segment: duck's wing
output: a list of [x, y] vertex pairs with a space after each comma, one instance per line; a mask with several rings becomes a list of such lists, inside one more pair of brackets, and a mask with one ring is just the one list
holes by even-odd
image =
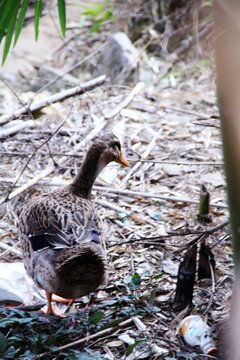
[[39, 200], [29, 204], [20, 219], [20, 231], [30, 243], [33, 251], [37, 251], [47, 247], [58, 248], [70, 247], [83, 242], [93, 241], [99, 244], [99, 227], [98, 218], [91, 205], [90, 201], [80, 198], [78, 198], [73, 201], [63, 196], [62, 199], [52, 196], [48, 197], [43, 197]]

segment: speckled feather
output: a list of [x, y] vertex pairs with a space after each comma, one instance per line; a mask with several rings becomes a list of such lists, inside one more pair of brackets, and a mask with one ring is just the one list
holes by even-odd
[[128, 166], [128, 162], [122, 157], [120, 144], [117, 138], [111, 133], [98, 138], [90, 148], [75, 180], [69, 185], [40, 196], [29, 201], [22, 210], [19, 221], [19, 226], [24, 265], [29, 275], [36, 283], [40, 287], [50, 293], [54, 293], [60, 296], [75, 298], [85, 295], [93, 291], [106, 280], [106, 254], [102, 247], [101, 228], [100, 222], [90, 198], [92, 186], [96, 177], [105, 165], [111, 161], [116, 161]]
[[[36, 199], [30, 201], [23, 210], [19, 223], [22, 248], [25, 267], [30, 277], [42, 288], [49, 292], [53, 292], [60, 296], [77, 297], [85, 295], [94, 290], [105, 280], [105, 254], [102, 248], [101, 235], [99, 244], [92, 241], [92, 231], [96, 231], [100, 233], [100, 224], [98, 216], [94, 210], [91, 202], [87, 199], [75, 196], [70, 190], [70, 186], [66, 186], [55, 191], [41, 196]], [[83, 288], [77, 291], [74, 287], [74, 282], [81, 283], [84, 278]], [[69, 276], [69, 266], [70, 262], [73, 269], [69, 280], [65, 281], [63, 275]], [[38, 242], [36, 251], [33, 250], [31, 238]], [[42, 239], [47, 240], [48, 244], [45, 241], [41, 244]], [[89, 276], [93, 278], [93, 283], [90, 281]], [[55, 281], [59, 277], [62, 281]]]

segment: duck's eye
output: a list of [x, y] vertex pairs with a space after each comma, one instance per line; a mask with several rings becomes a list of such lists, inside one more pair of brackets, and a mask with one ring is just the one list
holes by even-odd
[[113, 147], [117, 147], [120, 151], [120, 143], [116, 141], [112, 142], [111, 145]]

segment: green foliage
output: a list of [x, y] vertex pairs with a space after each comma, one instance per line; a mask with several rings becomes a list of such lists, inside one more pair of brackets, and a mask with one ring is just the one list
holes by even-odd
[[15, 32], [14, 46], [15, 46], [19, 37], [23, 24], [23, 23], [26, 13], [29, 2], [29, 0], [23, 0], [22, 7], [21, 7], [19, 15], [18, 20], [16, 27]]
[[130, 345], [127, 350], [126, 353], [127, 356], [131, 354], [133, 350], [137, 345], [145, 340], [148, 340], [146, 339], [141, 339], [143, 340], [139, 340]]
[[35, 12], [35, 16], [34, 20], [35, 26], [35, 41], [37, 41], [39, 33], [39, 23], [40, 17], [42, 13], [42, 0], [38, 0], [36, 1]]
[[211, 1], [205, 1], [203, 4], [203, 6], [211, 6], [212, 7], [213, 6], [213, 2]]
[[[29, 0], [1, 0], [0, 5], [0, 45], [5, 36], [4, 50], [3, 51], [2, 65], [3, 65], [7, 57], [11, 44], [14, 33], [15, 31], [15, 36], [13, 46], [15, 46], [17, 42], [23, 26], [25, 18], [29, 3]], [[58, 0], [58, 8], [60, 25], [63, 36], [65, 36], [66, 24], [66, 11], [65, 0]], [[43, 0], [36, 0], [34, 24], [35, 28], [35, 40], [37, 41], [39, 33], [39, 24], [43, 6]]]
[[139, 288], [139, 287], [141, 283], [141, 277], [137, 274], [132, 275], [134, 276], [130, 276], [125, 279], [125, 283], [130, 285], [130, 288], [133, 290]]
[[0, 354], [4, 354], [2, 353], [6, 350], [7, 346], [7, 340], [3, 333], [1, 331], [0, 334]]
[[63, 36], [64, 37], [65, 37], [66, 23], [66, 7], [65, 0], [58, 0], [58, 8], [59, 18], [61, 29]]
[[[29, 3], [29, 0], [1, 0], [0, 3], [0, 45], [5, 36], [4, 50], [3, 51], [2, 65], [3, 65], [8, 55], [14, 33], [15, 33], [13, 47], [15, 47], [20, 35], [23, 26]], [[89, 5], [78, 5], [85, 9], [82, 13], [82, 15], [91, 17], [95, 19], [90, 29], [91, 33], [99, 31], [102, 24], [106, 21], [114, 18], [112, 11], [108, 2], [102, 4], [96, 3], [92, 3]], [[66, 27], [66, 5], [65, 0], [58, 0], [58, 12], [60, 25], [63, 37], [65, 37]], [[35, 29], [35, 40], [38, 41], [39, 31], [39, 25], [43, 7], [43, 0], [36, 0], [35, 9], [34, 25]]]
[[104, 2], [106, 3], [92, 3], [89, 5], [84, 5], [82, 4], [78, 5], [85, 9], [86, 10], [82, 12], [82, 15], [88, 16], [92, 17], [96, 19], [93, 23], [90, 29], [90, 33], [97, 32], [98, 32], [102, 24], [106, 21], [114, 18], [110, 5], [108, 2]]
[[98, 311], [93, 313], [92, 313], [89, 318], [89, 322], [92, 323], [96, 324], [100, 322], [103, 318], [104, 317], [104, 313], [100, 311]]

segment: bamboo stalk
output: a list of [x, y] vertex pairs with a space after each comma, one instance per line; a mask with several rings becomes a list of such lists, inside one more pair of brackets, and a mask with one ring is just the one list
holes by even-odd
[[223, 360], [239, 360], [240, 348], [239, 326], [240, 322], [240, 220], [240, 139], [240, 75], [239, 71], [240, 53], [240, 28], [239, 24], [240, 6], [239, 1], [231, 0], [226, 1], [214, 0], [215, 22], [217, 86], [218, 103], [220, 112], [225, 168], [230, 216], [230, 220], [232, 235], [232, 242], [235, 266], [235, 285], [232, 300], [230, 320], [228, 326], [226, 326], [227, 332], [224, 342], [225, 348], [221, 357]]

